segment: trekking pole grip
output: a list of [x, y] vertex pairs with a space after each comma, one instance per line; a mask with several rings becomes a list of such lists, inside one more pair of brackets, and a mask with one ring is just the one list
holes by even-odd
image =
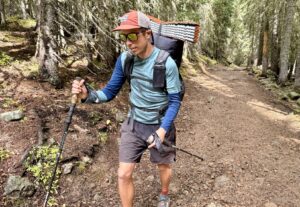
[[[74, 104], [79, 103], [80, 99], [79, 101], [78, 98], [77, 94], [72, 94], [71, 103]], [[81, 77], [77, 77], [74, 79], [80, 82], [82, 79]]]

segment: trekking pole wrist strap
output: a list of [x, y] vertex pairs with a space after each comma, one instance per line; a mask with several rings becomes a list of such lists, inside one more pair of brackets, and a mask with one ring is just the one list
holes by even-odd
[[147, 140], [147, 142], [150, 146], [153, 143], [155, 143], [155, 147], [160, 153], [163, 152], [162, 142], [161, 139], [156, 132], [155, 132], [151, 134]]

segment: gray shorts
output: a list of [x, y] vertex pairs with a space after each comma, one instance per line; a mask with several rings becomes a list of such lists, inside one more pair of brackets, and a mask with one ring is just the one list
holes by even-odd
[[[121, 141], [119, 149], [119, 161], [126, 163], [139, 163], [144, 151], [148, 149], [148, 145], [146, 141], [151, 134], [157, 130], [160, 126], [159, 124], [149, 125], [138, 122], [132, 119], [128, 119], [123, 122], [120, 130], [121, 134]], [[176, 158], [176, 151], [172, 150], [168, 152], [159, 153], [157, 149], [154, 147], [149, 149], [150, 151], [150, 162], [157, 164], [170, 164], [175, 162]], [[176, 138], [176, 131], [174, 123], [164, 138], [174, 144], [175, 144]]]

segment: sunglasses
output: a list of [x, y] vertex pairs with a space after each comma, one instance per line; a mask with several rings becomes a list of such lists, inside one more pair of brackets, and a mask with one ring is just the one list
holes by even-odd
[[120, 39], [122, 42], [126, 42], [128, 40], [133, 41], [137, 41], [138, 39], [138, 34], [142, 33], [145, 31], [141, 31], [134, 33], [135, 32], [131, 33], [127, 34], [128, 35], [124, 34], [120, 34]]

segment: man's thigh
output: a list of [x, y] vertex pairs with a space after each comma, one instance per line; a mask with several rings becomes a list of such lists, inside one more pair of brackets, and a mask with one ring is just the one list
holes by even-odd
[[119, 149], [119, 162], [128, 163], [139, 163], [141, 159], [143, 153], [147, 148], [147, 144], [145, 140], [138, 136], [136, 132], [135, 125], [131, 119], [131, 121], [125, 120], [125, 121], [122, 125], [120, 132], [121, 132], [121, 141]]

